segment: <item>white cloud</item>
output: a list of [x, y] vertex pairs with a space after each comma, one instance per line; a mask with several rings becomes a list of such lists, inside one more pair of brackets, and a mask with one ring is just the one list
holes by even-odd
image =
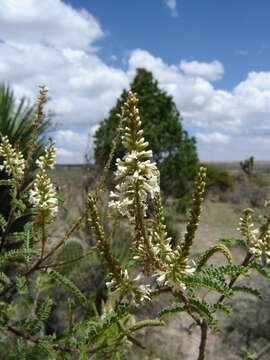
[[84, 10], [77, 11], [67, 4], [60, 0], [0, 0], [0, 30], [1, 38], [12, 41], [26, 43], [39, 43], [52, 45], [58, 47], [70, 47], [80, 49], [88, 49], [92, 43], [104, 35], [104, 34], [97, 20], [88, 12]]
[[75, 132], [71, 130], [58, 130], [56, 134], [55, 139], [58, 145], [63, 146], [69, 146], [73, 148], [82, 147], [86, 147], [88, 139], [88, 137], [86, 133], [81, 134], [77, 132]]
[[131, 53], [129, 60], [129, 77], [134, 75], [136, 67], [145, 67], [153, 72], [155, 78], [159, 80], [160, 86], [165, 89], [174, 96], [174, 99], [184, 118], [186, 124], [205, 129], [217, 131], [219, 129], [234, 134], [243, 134], [248, 135], [266, 130], [270, 132], [270, 72], [253, 72], [249, 73], [246, 79], [238, 84], [231, 92], [216, 88], [206, 79], [199, 77], [192, 77], [188, 76], [175, 66], [166, 64], [161, 58], [155, 57], [148, 52], [144, 50], [137, 49]]
[[64, 148], [62, 148], [56, 147], [56, 155], [57, 163], [60, 164], [69, 164], [84, 163], [84, 157], [82, 152], [80, 151], [68, 150]]
[[230, 137], [227, 135], [218, 132], [214, 132], [212, 133], [196, 133], [196, 138], [202, 142], [204, 143], [211, 144], [213, 143], [218, 144], [226, 144], [230, 142]]
[[188, 76], [195, 77], [199, 77], [203, 78], [207, 80], [214, 81], [222, 78], [222, 77], [224, 73], [224, 68], [222, 64], [217, 60], [215, 60], [210, 63], [201, 62], [195, 61], [187, 62], [189, 61], [182, 60], [179, 66], [182, 71]]
[[83, 133], [79, 133], [75, 131], [71, 130], [58, 130], [54, 136], [56, 143], [56, 157], [57, 163], [84, 163], [84, 154], [86, 153], [88, 145], [88, 141], [91, 141], [91, 139], [88, 135], [87, 132]]
[[177, 8], [177, 4], [176, 0], [165, 0], [166, 5], [167, 5], [171, 12], [172, 16], [176, 17], [177, 15], [178, 17]]

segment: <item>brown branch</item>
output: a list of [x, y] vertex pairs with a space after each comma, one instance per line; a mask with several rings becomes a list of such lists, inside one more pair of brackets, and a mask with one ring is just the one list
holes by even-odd
[[208, 326], [204, 319], [200, 325], [201, 331], [201, 336], [199, 349], [199, 353], [198, 360], [204, 360], [205, 358], [206, 341], [207, 339]]
[[22, 330], [19, 330], [9, 325], [7, 326], [7, 330], [11, 332], [17, 336], [20, 337], [24, 338], [24, 339], [29, 341], [35, 344], [38, 344], [38, 340], [33, 337], [30, 335], [21, 331]]

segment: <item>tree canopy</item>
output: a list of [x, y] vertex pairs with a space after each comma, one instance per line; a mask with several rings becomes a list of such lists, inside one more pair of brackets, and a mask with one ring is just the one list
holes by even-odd
[[[165, 91], [159, 88], [158, 82], [154, 79], [152, 73], [143, 68], [139, 68], [133, 81], [130, 86], [130, 90], [137, 93], [139, 100], [139, 110], [143, 128], [144, 128], [145, 139], [149, 142], [149, 146], [153, 152], [153, 157], [157, 164], [160, 170], [163, 189], [167, 194], [173, 194], [178, 197], [182, 198], [188, 196], [190, 183], [196, 174], [198, 162], [195, 139], [189, 136], [186, 130], [184, 130], [181, 121], [181, 116], [172, 97]], [[95, 135], [95, 145], [94, 154], [96, 164], [103, 166], [108, 158], [116, 128], [119, 126], [119, 119], [116, 115], [121, 112], [121, 107], [126, 100], [128, 95], [128, 91], [124, 90], [121, 95], [116, 104], [111, 110], [108, 117], [102, 121]], [[114, 157], [122, 157], [124, 153], [123, 146], [119, 146]]]

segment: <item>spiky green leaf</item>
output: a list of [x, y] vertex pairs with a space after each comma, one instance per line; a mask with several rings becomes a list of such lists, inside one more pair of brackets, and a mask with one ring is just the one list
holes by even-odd
[[79, 299], [81, 303], [85, 304], [87, 301], [86, 297], [83, 294], [77, 287], [73, 282], [66, 277], [55, 270], [53, 269], [47, 269], [48, 273], [51, 278], [59, 282], [65, 287], [70, 290], [73, 294], [75, 296]]

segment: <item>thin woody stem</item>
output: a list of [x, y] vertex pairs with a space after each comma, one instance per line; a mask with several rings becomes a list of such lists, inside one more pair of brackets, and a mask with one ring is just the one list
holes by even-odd
[[[200, 343], [198, 360], [204, 360], [205, 358], [205, 351], [207, 338], [208, 326], [204, 319], [200, 324], [201, 332], [201, 338]], [[249, 253], [247, 253], [241, 265], [245, 267], [248, 266], [250, 259], [251, 261], [252, 255]], [[241, 274], [239, 273], [237, 273], [230, 281], [229, 285], [227, 286], [231, 289]], [[217, 302], [215, 303], [217, 304], [221, 303], [225, 299], [225, 295], [221, 295]]]

